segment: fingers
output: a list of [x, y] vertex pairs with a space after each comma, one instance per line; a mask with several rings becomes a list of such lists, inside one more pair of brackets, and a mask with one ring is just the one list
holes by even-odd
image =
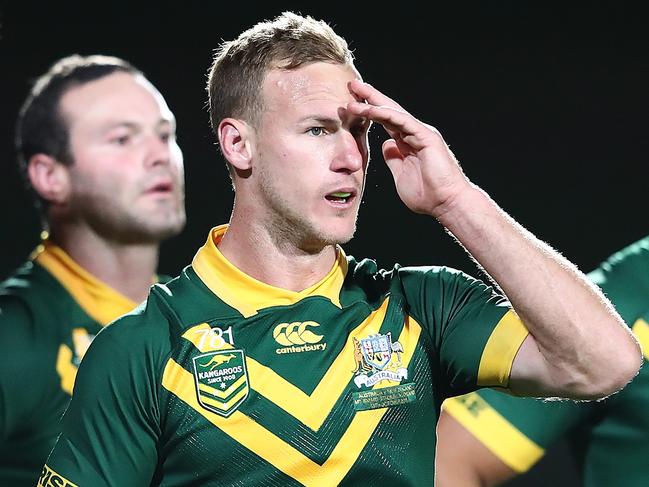
[[384, 141], [382, 145], [382, 151], [384, 159], [388, 167], [391, 172], [395, 182], [397, 181], [400, 171], [402, 167], [403, 159], [403, 155], [398, 148], [396, 143], [393, 139], [389, 139]]
[[356, 97], [359, 102], [365, 100], [368, 104], [376, 106], [384, 106], [393, 108], [402, 111], [406, 112], [399, 104], [369, 84], [358, 80], [352, 80], [349, 84], [349, 89]]
[[354, 79], [349, 84], [350, 91], [360, 100], [365, 100], [365, 103], [360, 101], [348, 103], [347, 109], [356, 115], [381, 124], [392, 138], [400, 142], [404, 142], [416, 150], [423, 148], [430, 143], [431, 136], [440, 135], [435, 129], [421, 122], [405, 110], [393, 100], [368, 84]]
[[356, 115], [373, 121], [381, 124], [393, 139], [409, 144], [414, 149], [421, 149], [430, 143], [430, 139], [434, 132], [428, 127], [406, 112], [399, 111], [389, 107], [383, 106], [374, 106], [362, 103], [355, 102], [348, 104], [347, 109]]

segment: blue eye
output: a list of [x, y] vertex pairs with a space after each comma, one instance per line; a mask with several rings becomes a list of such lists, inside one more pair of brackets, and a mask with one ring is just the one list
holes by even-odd
[[317, 136], [323, 135], [324, 133], [324, 128], [322, 127], [313, 127], [309, 129], [309, 133], [312, 135]]

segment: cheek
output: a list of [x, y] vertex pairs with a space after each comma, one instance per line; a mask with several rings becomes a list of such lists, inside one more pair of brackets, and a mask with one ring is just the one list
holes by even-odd
[[173, 144], [170, 149], [170, 154], [171, 166], [177, 171], [179, 175], [184, 175], [184, 158], [183, 153], [178, 144]]
[[136, 177], [133, 170], [128, 165], [120, 164], [118, 160], [96, 160], [93, 165], [89, 165], [78, 170], [76, 179], [77, 189], [83, 192], [88, 193], [94, 192], [102, 194], [108, 194], [118, 198], [122, 195], [131, 193], [135, 185]]

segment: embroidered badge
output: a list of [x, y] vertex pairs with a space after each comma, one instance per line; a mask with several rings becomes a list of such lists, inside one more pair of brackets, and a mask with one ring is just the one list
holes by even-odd
[[[352, 393], [353, 406], [356, 411], [381, 408], [414, 402], [416, 398], [415, 384], [411, 383], [401, 384], [408, 376], [407, 368], [402, 365], [401, 356], [404, 352], [402, 345], [397, 341], [393, 342], [389, 331], [386, 335], [379, 334], [371, 335], [360, 340], [353, 338], [354, 352], [354, 357], [356, 364], [354, 382], [357, 387], [366, 389]], [[370, 389], [376, 384], [383, 380], [395, 385]]]
[[193, 371], [195, 379], [198, 400], [202, 407], [221, 416], [227, 417], [239, 407], [249, 394], [249, 382], [246, 365], [244, 350], [229, 349], [212, 352], [193, 357]]
[[404, 347], [397, 341], [393, 342], [389, 331], [386, 335], [378, 334], [359, 340], [353, 337], [354, 351], [354, 357], [356, 364], [354, 381], [357, 387], [371, 387], [380, 381], [385, 380], [398, 383], [407, 378], [408, 374], [407, 368], [402, 367], [401, 356]]

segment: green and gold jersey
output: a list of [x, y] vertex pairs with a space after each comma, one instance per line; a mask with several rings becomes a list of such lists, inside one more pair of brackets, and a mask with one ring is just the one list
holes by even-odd
[[[484, 390], [448, 400], [444, 404], [444, 409], [464, 426], [506, 464], [517, 472], [526, 472], [544, 453], [545, 449], [560, 438], [567, 438], [582, 472], [584, 485], [588, 487], [646, 487], [649, 483], [649, 369], [646, 362], [637, 377], [620, 392], [601, 402], [552, 402], [515, 397], [489, 390]], [[649, 360], [649, 236], [615, 254], [589, 275], [592, 281], [600, 286], [633, 331], [642, 345], [645, 361]]]
[[59, 421], [69, 401], [79, 363], [92, 339], [105, 324], [133, 308], [134, 303], [99, 281], [75, 263], [62, 249], [46, 241], [37, 250], [29, 261], [0, 285], [0, 486], [34, 485], [59, 432]]
[[39, 486], [235, 486], [432, 485], [434, 471], [435, 425], [443, 398], [484, 385], [507, 387], [512, 360], [528, 332], [503, 298], [483, 283], [455, 270], [439, 267], [378, 270], [374, 261], [349, 258], [338, 247], [336, 264], [320, 282], [298, 293], [266, 285], [240, 272], [216, 248], [227, 227], [216, 227], [189, 267], [165, 286], [155, 285], [145, 305], [100, 332], [81, 365], [74, 397], [63, 421], [63, 431], [41, 474]]

